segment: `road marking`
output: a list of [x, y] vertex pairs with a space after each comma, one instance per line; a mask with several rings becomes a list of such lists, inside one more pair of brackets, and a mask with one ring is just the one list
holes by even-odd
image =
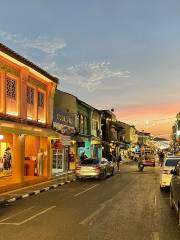
[[100, 213], [105, 207], [105, 205], [103, 204], [101, 204], [100, 207], [91, 214], [89, 216], [79, 223], [79, 224], [83, 225], [89, 222], [89, 225], [92, 225], [93, 221], [91, 221], [94, 217]]
[[157, 199], [156, 194], [154, 199], [155, 209], [157, 206]]
[[23, 210], [19, 212], [4, 219], [0, 220], [0, 224], [1, 223], [16, 216], [26, 211], [30, 210], [34, 208], [34, 206], [30, 207], [26, 209], [23, 209]]
[[55, 208], [57, 206], [52, 206], [48, 208], [30, 217], [20, 222], [16, 223], [8, 223], [0, 222], [1, 225], [12, 225], [19, 226], [37, 217], [47, 212], [48, 211], [49, 211]]
[[160, 239], [159, 236], [159, 232], [153, 232], [153, 240], [159, 240]]
[[91, 214], [79, 223], [80, 225], [89, 224], [91, 226], [95, 220], [95, 218], [108, 204], [113, 202], [123, 190], [124, 192], [126, 188], [128, 188], [129, 185], [133, 183], [131, 182], [136, 182], [139, 177], [135, 177], [138, 178], [134, 180], [129, 182], [125, 187], [114, 195], [114, 196], [103, 203], [99, 205], [98, 209], [96, 210]]
[[95, 184], [97, 185], [94, 185], [89, 188], [88, 188], [85, 190], [74, 195], [74, 197], [76, 197], [94, 188], [100, 184]]

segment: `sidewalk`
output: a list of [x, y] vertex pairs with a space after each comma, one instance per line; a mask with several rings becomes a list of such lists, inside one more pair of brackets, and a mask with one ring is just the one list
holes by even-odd
[[29, 186], [3, 193], [0, 194], [0, 205], [10, 204], [8, 203], [14, 202], [17, 200], [23, 199], [31, 196], [36, 195], [42, 192], [48, 191], [48, 190], [56, 188], [64, 185], [65, 184], [76, 181], [76, 178], [74, 173], [69, 171], [68, 173], [64, 173], [58, 176], [53, 176], [55, 177], [51, 180], [41, 183], [36, 184], [32, 186]]

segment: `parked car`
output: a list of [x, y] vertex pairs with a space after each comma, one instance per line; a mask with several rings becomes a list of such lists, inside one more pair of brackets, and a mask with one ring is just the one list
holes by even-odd
[[114, 164], [113, 162], [109, 162], [106, 158], [99, 159], [93, 158], [88, 158], [84, 160], [76, 167], [76, 177], [79, 178], [94, 178], [105, 179], [106, 177], [114, 174]]
[[180, 227], [180, 159], [177, 163], [177, 164], [174, 170], [171, 170], [172, 176], [170, 187], [170, 206], [172, 209], [174, 208], [178, 216], [178, 223]]
[[172, 171], [175, 167], [177, 163], [180, 159], [180, 156], [172, 156], [165, 158], [165, 159], [162, 165], [160, 175], [160, 188], [163, 189], [165, 187], [169, 187], [170, 185], [171, 180], [172, 176], [171, 169]]

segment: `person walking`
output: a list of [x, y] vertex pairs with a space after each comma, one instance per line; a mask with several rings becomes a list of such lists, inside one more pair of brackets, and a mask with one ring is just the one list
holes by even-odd
[[119, 173], [120, 170], [120, 163], [122, 160], [121, 154], [120, 153], [116, 161], [117, 169]]
[[159, 152], [158, 156], [159, 154], [159, 163], [161, 167], [162, 165], [164, 160], [164, 156], [165, 156], [163, 151]]

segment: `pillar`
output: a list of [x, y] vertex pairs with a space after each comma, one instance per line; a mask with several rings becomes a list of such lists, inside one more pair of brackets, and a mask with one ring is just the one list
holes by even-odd
[[13, 151], [12, 168], [12, 172], [13, 180], [16, 182], [20, 183], [24, 181], [24, 167], [25, 149], [25, 137], [22, 133], [22, 135], [19, 135], [13, 134]]
[[47, 143], [47, 153], [45, 154], [43, 166], [43, 176], [48, 176], [46, 177], [51, 178], [52, 174], [52, 161], [51, 146], [51, 140], [52, 139], [48, 138]]

